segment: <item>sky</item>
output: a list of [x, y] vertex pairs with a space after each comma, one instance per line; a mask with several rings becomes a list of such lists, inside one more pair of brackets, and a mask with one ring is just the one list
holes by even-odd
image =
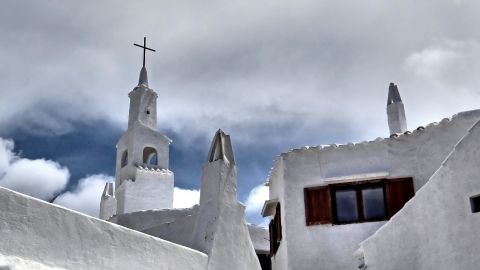
[[259, 212], [268, 193], [262, 186], [275, 159], [280, 153], [304, 146], [368, 140], [389, 136], [385, 109], [389, 82], [397, 83], [404, 102], [409, 130], [448, 117], [458, 112], [480, 108], [480, 32], [479, 1], [456, 0], [392, 1], [315, 0], [153, 1], [2, 1], [0, 11], [0, 179], [1, 185], [93, 215], [97, 213], [100, 193], [105, 181], [114, 181], [115, 145], [127, 125], [129, 100], [127, 94], [136, 86], [142, 62], [142, 50], [132, 45], [147, 37], [147, 44], [157, 52], [147, 54], [149, 84], [158, 94], [158, 129], [172, 139], [170, 166], [175, 175], [175, 206], [187, 207], [197, 201], [201, 170], [215, 132], [219, 127], [231, 136], [238, 168], [238, 198], [247, 205], [247, 221], [262, 224]]

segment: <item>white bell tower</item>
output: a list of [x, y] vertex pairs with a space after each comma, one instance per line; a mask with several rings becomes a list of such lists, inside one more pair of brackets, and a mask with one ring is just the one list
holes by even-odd
[[117, 205], [116, 213], [120, 214], [145, 210], [171, 208], [173, 207], [174, 174], [169, 169], [169, 145], [172, 141], [156, 129], [157, 119], [157, 106], [156, 101], [158, 96], [156, 92], [148, 86], [148, 78], [145, 66], [145, 50], [153, 50], [146, 47], [146, 41], [144, 38], [144, 46], [136, 45], [144, 49], [144, 64], [140, 73], [139, 83], [129, 94], [130, 101], [128, 129], [121, 137], [117, 145], [116, 171], [115, 194]]

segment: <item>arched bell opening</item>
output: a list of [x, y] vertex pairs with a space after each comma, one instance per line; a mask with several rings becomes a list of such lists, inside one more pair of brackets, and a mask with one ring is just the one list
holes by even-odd
[[158, 156], [157, 152], [154, 148], [150, 147], [145, 147], [143, 153], [143, 163], [156, 166], [158, 165]]

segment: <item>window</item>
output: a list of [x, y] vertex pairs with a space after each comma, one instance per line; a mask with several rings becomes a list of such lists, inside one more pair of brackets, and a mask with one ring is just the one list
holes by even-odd
[[357, 199], [357, 194], [356, 190], [339, 190], [334, 192], [335, 201], [333, 205], [336, 206], [335, 217], [338, 222], [351, 222], [356, 221], [359, 219]]
[[281, 217], [280, 208], [280, 204], [278, 203], [276, 207], [276, 211], [274, 217], [270, 222], [269, 226], [270, 242], [270, 255], [273, 256], [277, 251], [279, 247], [282, 237]]
[[383, 182], [376, 183], [356, 184], [332, 186], [331, 189], [332, 199], [333, 219], [336, 224], [340, 224], [365, 221], [373, 221], [384, 220], [387, 218], [385, 208], [384, 183]]
[[145, 147], [143, 153], [143, 163], [150, 165], [154, 165], [154, 166], [158, 165], [158, 158], [157, 153], [155, 149], [151, 147]]
[[122, 153], [121, 162], [121, 167], [125, 167], [128, 163], [128, 151], [126, 150]]
[[383, 187], [376, 187], [372, 188], [367, 188], [362, 190], [363, 211], [364, 217], [367, 220], [382, 219], [386, 217], [386, 215], [384, 189]]
[[472, 213], [475, 213], [480, 212], [480, 195], [476, 195], [478, 196], [471, 197], [470, 200]]
[[[304, 188], [305, 211], [306, 225], [329, 224], [345, 224], [359, 222], [364, 222], [385, 220], [389, 218], [399, 211], [410, 198], [414, 196], [413, 182], [413, 178], [402, 178], [398, 179], [381, 179], [370, 181], [346, 183], [327, 186]], [[479, 203], [479, 212], [480, 210], [480, 201]]]

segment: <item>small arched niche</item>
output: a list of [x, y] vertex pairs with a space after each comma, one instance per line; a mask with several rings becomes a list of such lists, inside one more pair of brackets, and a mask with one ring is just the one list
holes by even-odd
[[122, 153], [121, 160], [121, 167], [125, 167], [128, 163], [128, 151], [126, 150]]
[[158, 157], [157, 152], [154, 148], [150, 147], [145, 147], [143, 153], [143, 163], [156, 166], [158, 165]]

